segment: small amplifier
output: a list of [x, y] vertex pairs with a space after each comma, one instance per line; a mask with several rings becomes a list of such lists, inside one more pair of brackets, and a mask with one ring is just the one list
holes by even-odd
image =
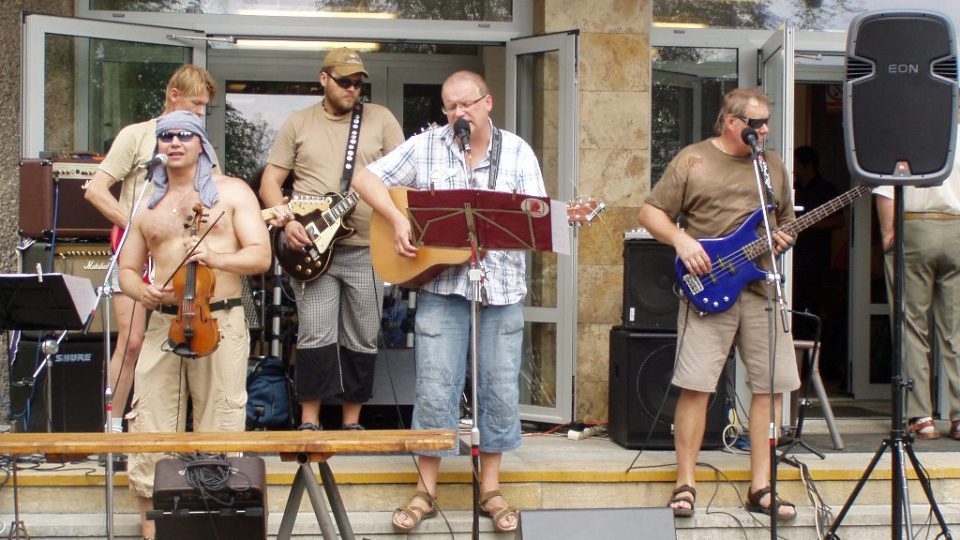
[[[68, 242], [58, 242], [51, 257], [51, 244], [46, 242], [33, 242], [27, 246], [18, 250], [20, 273], [35, 274], [39, 265], [40, 273], [59, 273], [89, 278], [94, 289], [102, 286], [112, 255], [108, 244], [102, 243]], [[103, 325], [101, 304], [97, 308], [89, 330], [92, 333], [103, 333]], [[111, 332], [115, 332], [117, 328], [114, 314], [111, 309], [110, 318]], [[81, 331], [71, 331], [72, 335]]]
[[157, 539], [165, 540], [185, 540], [217, 538], [236, 540], [265, 540], [267, 536], [267, 491], [264, 459], [257, 457], [234, 457], [208, 456], [190, 460], [181, 458], [160, 460], [156, 465], [153, 498], [154, 510], [147, 514], [148, 519], [156, 520]]
[[[45, 159], [23, 159], [20, 164], [20, 206], [19, 215], [21, 236], [46, 240], [52, 237], [54, 230], [59, 238], [106, 239], [113, 224], [84, 198], [84, 190], [95, 174], [102, 159], [98, 156], [92, 156], [88, 159], [53, 160]], [[121, 183], [117, 181], [111, 190], [115, 196], [119, 195]]]

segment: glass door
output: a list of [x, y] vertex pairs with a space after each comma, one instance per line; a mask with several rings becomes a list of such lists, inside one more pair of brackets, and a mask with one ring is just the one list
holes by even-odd
[[162, 112], [166, 85], [169, 76], [183, 63], [205, 64], [205, 41], [202, 33], [173, 29], [30, 14], [25, 17], [24, 28], [22, 156], [35, 158], [41, 153], [67, 154], [83, 151], [105, 154], [116, 133], [126, 125], [148, 119]]
[[[577, 33], [571, 32], [517, 39], [507, 43], [505, 129], [519, 135], [529, 143], [539, 159], [548, 195], [556, 200], [570, 200], [578, 194], [578, 107], [576, 63]], [[528, 253], [528, 291], [524, 311], [525, 320], [524, 355], [520, 376], [521, 414], [524, 419], [552, 423], [564, 423], [572, 420], [577, 328], [577, 296], [568, 292], [576, 290], [576, 244], [574, 240], [571, 256], [545, 252]]]

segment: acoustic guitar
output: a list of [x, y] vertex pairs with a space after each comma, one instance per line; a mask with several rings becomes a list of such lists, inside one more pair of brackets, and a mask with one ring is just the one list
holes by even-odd
[[[379, 276], [387, 282], [406, 287], [418, 287], [429, 281], [448, 268], [466, 263], [470, 260], [470, 250], [465, 248], [450, 248], [419, 246], [416, 257], [408, 257], [397, 254], [394, 245], [394, 233], [392, 225], [376, 211], [372, 216], [370, 235], [372, 264]], [[567, 215], [569, 224], [578, 226], [592, 222], [605, 208], [605, 203], [592, 199], [579, 198], [567, 204]], [[406, 216], [408, 205], [407, 195], [411, 188], [403, 187], [394, 187], [389, 190], [389, 194], [395, 206]]]

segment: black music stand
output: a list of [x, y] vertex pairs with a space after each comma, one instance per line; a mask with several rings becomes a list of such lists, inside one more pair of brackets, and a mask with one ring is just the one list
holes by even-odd
[[477, 395], [478, 373], [478, 323], [481, 304], [486, 297], [483, 287], [484, 273], [480, 261], [486, 250], [523, 250], [569, 252], [569, 237], [566, 233], [567, 218], [565, 205], [543, 197], [512, 193], [477, 190], [428, 190], [408, 192], [408, 217], [411, 223], [413, 244], [422, 246], [469, 249], [471, 253], [469, 279], [472, 285], [471, 312], [471, 456], [473, 471], [473, 521], [472, 538], [479, 539], [479, 455], [480, 437], [477, 422], [478, 400]]
[[[75, 276], [54, 273], [50, 274], [10, 274], [0, 275], [0, 330], [41, 331], [61, 330], [57, 344], [64, 339], [67, 330], [78, 330], [83, 328], [88, 315], [96, 307], [96, 297], [89, 279]], [[8, 538], [29, 538], [24, 523], [20, 520], [19, 511], [17, 465], [14, 459], [13, 468], [14, 508], [15, 515]], [[32, 376], [33, 382], [43, 369], [47, 368], [48, 382], [46, 388], [47, 412], [51, 413], [50, 403], [52, 358], [57, 350], [50, 351]]]

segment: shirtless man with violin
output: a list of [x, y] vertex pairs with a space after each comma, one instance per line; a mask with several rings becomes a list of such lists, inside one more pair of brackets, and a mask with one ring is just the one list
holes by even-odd
[[[185, 430], [187, 397], [192, 399], [194, 432], [244, 431], [245, 425], [245, 382], [249, 342], [241, 300], [241, 276], [265, 272], [271, 263], [268, 233], [262, 221], [256, 196], [242, 179], [213, 174], [212, 151], [198, 116], [181, 110], [158, 117], [156, 153], [168, 155], [167, 165], [154, 171], [154, 193], [131, 223], [129, 237], [120, 257], [120, 282], [122, 291], [153, 311], [136, 368], [132, 411], [127, 415], [130, 432], [172, 432]], [[145, 518], [151, 508], [155, 464], [162, 456], [155, 454], [132, 454], [129, 460], [129, 482], [140, 508], [143, 538], [154, 538], [155, 524]], [[147, 285], [140, 276], [148, 251], [154, 259], [156, 283]]]

